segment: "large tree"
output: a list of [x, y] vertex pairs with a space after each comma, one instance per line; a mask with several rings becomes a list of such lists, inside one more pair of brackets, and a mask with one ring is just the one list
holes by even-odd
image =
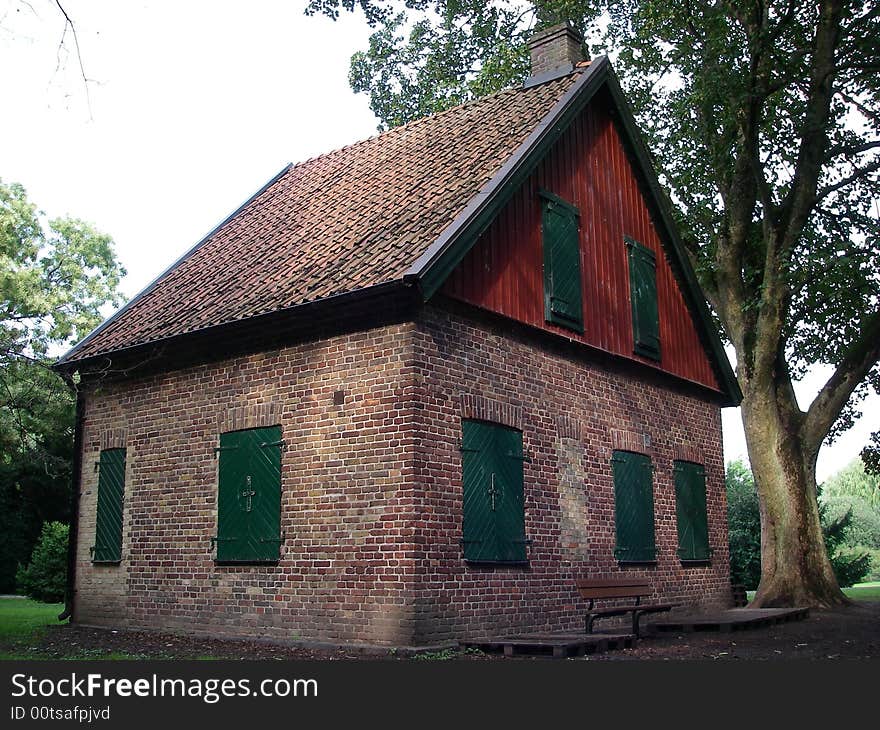
[[[361, 8], [375, 29], [368, 48], [352, 57], [352, 88], [369, 93], [372, 107], [384, 126], [392, 126], [518, 81], [527, 73], [525, 40], [536, 24], [568, 20], [581, 31], [611, 53], [677, 214], [685, 243], [723, 332], [735, 350], [748, 452], [760, 497], [762, 536], [762, 578], [753, 605], [828, 605], [844, 602], [824, 548], [817, 501], [815, 466], [821, 444], [853, 423], [854, 407], [870, 385], [880, 390], [880, 247], [877, 202], [880, 192], [880, 5], [852, 0], [687, 0], [683, 2], [620, 0], [549, 0], [535, 3], [416, 0], [312, 0], [306, 11], [330, 14]], [[802, 408], [792, 387], [808, 368], [822, 362], [834, 370], [812, 402]]]
[[121, 301], [117, 288], [124, 272], [116, 259], [110, 238], [75, 218], [48, 220], [35, 208], [20, 185], [0, 183], [0, 533], [0, 593], [13, 590], [17, 562], [26, 562], [44, 521], [67, 520], [73, 444], [75, 382], [65, 384], [49, 367], [62, 348], [83, 336], [101, 320], [101, 307]]

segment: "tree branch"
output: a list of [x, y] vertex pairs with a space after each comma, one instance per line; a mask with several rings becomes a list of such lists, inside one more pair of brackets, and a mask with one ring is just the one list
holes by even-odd
[[770, 378], [790, 305], [790, 289], [786, 274], [789, 258], [816, 204], [816, 191], [828, 142], [828, 124], [831, 112], [837, 48], [840, 36], [840, 26], [843, 9], [841, 0], [824, 0], [819, 7], [819, 16], [813, 43], [811, 75], [792, 184], [779, 209], [773, 230], [765, 230], [766, 249], [764, 253], [761, 301], [755, 328], [754, 372]]
[[867, 119], [880, 123], [880, 115], [870, 109], [864, 104], [849, 94], [842, 90], [838, 89], [835, 93], [848, 104], [852, 106]]
[[[75, 24], [59, 0], [55, 0], [56, 5], [64, 18], [65, 23], [60, 42], [58, 47], [59, 53], [63, 46], [68, 27], [69, 27], [74, 40], [75, 51], [80, 72], [84, 85], [87, 106], [90, 120], [92, 119], [91, 105], [90, 101], [89, 84], [90, 80], [86, 74]], [[60, 64], [60, 55], [56, 68], [56, 72]]]
[[828, 150], [825, 158], [825, 162], [829, 162], [835, 157], [842, 155], [856, 155], [874, 149], [880, 148], [880, 140], [869, 140], [859, 144], [847, 145], [838, 145]]
[[813, 45], [812, 70], [797, 160], [793, 177], [794, 181], [781, 207], [780, 234], [776, 241], [783, 247], [780, 252], [768, 251], [768, 258], [775, 259], [777, 254], [790, 250], [798, 239], [815, 203], [816, 190], [828, 142], [828, 123], [831, 107], [837, 48], [840, 36], [840, 26], [843, 9], [841, 0], [825, 0], [819, 7], [820, 17], [818, 21]]
[[860, 329], [861, 335], [857, 341], [851, 345], [834, 372], [810, 406], [801, 429], [801, 442], [806, 452], [813, 456], [817, 454], [822, 442], [830, 430], [854, 390], [880, 358], [880, 311], [876, 311], [863, 318]]
[[855, 172], [839, 181], [833, 184], [826, 186], [817, 192], [816, 197], [817, 202], [821, 201], [830, 194], [853, 183], [854, 182], [880, 169], [880, 159], [876, 159], [871, 163], [861, 168], [857, 168]]

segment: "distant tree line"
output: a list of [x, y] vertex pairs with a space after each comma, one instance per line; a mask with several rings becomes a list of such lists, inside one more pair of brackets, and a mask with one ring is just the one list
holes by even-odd
[[[0, 536], [0, 593], [15, 592], [18, 568], [27, 565], [45, 523], [69, 521], [76, 381], [64, 381], [50, 369], [53, 361], [68, 345], [84, 336], [101, 321], [103, 307], [122, 303], [118, 287], [124, 271], [117, 260], [112, 240], [82, 221], [69, 218], [49, 219], [30, 202], [22, 185], [0, 182]], [[54, 544], [60, 543], [60, 528], [53, 528]]]

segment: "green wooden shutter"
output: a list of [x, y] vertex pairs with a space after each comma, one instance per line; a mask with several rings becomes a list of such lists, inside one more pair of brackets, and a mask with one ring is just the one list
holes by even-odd
[[522, 434], [517, 430], [484, 422], [465, 420], [462, 425], [463, 501], [463, 532], [462, 541], [465, 559], [474, 562], [521, 563], [526, 561], [526, 546], [524, 520]]
[[689, 462], [675, 461], [674, 468], [676, 499], [676, 509], [678, 533], [678, 555], [682, 561], [705, 561], [709, 559], [711, 552], [709, 547], [705, 481], [705, 472], [703, 466]]
[[498, 561], [518, 563], [526, 561], [526, 548], [524, 510], [522, 433], [511, 428], [495, 427], [495, 456], [497, 500], [496, 507], [496, 536], [498, 556]]
[[121, 558], [123, 515], [125, 467], [126, 449], [107, 449], [100, 453], [96, 523], [95, 544], [92, 550], [93, 562], [119, 562]]
[[545, 320], [583, 333], [583, 320], [578, 212], [574, 206], [550, 194], [542, 193], [542, 235], [544, 258], [544, 278]]
[[279, 426], [223, 433], [220, 438], [217, 550], [218, 562], [272, 562], [279, 560], [281, 539], [280, 528], [281, 468], [281, 430]]
[[628, 250], [634, 343], [634, 350], [637, 354], [657, 360], [660, 358], [659, 319], [656, 280], [656, 258], [654, 252], [632, 239], [626, 239]]
[[614, 451], [612, 460], [615, 494], [615, 518], [616, 540], [615, 557], [622, 562], [650, 562], [656, 559], [654, 520], [652, 467], [650, 456], [624, 451]]

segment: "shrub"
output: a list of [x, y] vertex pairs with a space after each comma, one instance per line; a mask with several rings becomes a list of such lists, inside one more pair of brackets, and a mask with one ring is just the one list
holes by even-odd
[[29, 597], [39, 601], [50, 603], [63, 601], [65, 595], [67, 566], [68, 525], [58, 522], [47, 522], [43, 526], [39, 539], [32, 553], [30, 563], [27, 567], [19, 566], [16, 577], [19, 590]]
[[870, 555], [871, 561], [870, 570], [863, 580], [868, 581], [880, 581], [880, 550], [862, 546], [857, 546], [862, 550]]

